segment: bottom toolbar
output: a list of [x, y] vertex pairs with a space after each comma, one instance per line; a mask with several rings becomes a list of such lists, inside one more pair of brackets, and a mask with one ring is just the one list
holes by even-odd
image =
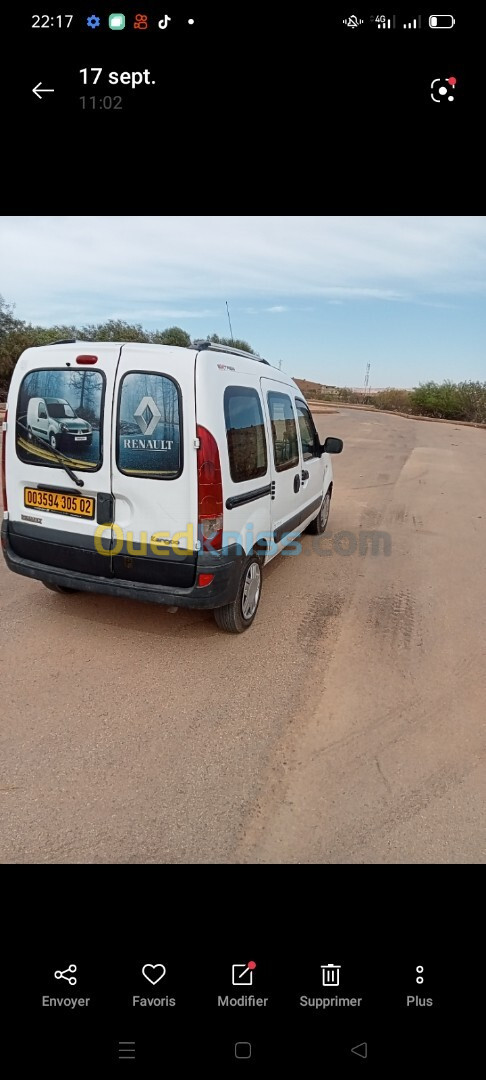
[[359, 1068], [391, 1070], [397, 1062], [413, 1071], [431, 1069], [474, 1061], [474, 1042], [467, 1034], [476, 1000], [473, 989], [474, 965], [469, 954], [461, 964], [459, 988], [446, 952], [433, 955], [422, 941], [414, 950], [393, 954], [388, 950], [347, 948], [324, 934], [321, 945], [309, 951], [293, 947], [270, 950], [260, 943], [230, 943], [207, 950], [187, 941], [174, 942], [163, 935], [135, 952], [83, 949], [79, 944], [49, 941], [49, 952], [30, 960], [27, 970], [18, 969], [23, 1026], [30, 1036], [19, 1044], [20, 1063], [26, 1073], [32, 1063], [44, 1062], [51, 1076], [64, 1076], [68, 1067], [100, 1070], [135, 1068], [147, 1076], [162, 1071], [170, 1060], [182, 1073], [208, 1066], [216, 1076], [241, 1069], [268, 1075], [278, 1068], [308, 1076], [331, 1069], [338, 1077]]

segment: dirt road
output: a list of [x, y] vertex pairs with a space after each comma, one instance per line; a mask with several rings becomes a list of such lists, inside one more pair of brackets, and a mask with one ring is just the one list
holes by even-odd
[[[485, 862], [486, 843], [484, 760], [486, 703], [486, 497], [486, 432], [344, 409], [315, 418], [322, 436], [337, 435], [345, 439], [345, 453], [334, 461], [335, 487], [327, 543], [319, 553], [306, 536], [301, 556], [279, 556], [266, 570], [261, 605], [254, 628], [240, 637], [220, 634], [211, 616], [80, 594], [70, 598], [50, 593], [40, 584], [11, 574], [0, 559], [2, 826], [0, 857], [4, 862]], [[359, 553], [360, 534], [367, 530], [384, 532], [378, 555]]]

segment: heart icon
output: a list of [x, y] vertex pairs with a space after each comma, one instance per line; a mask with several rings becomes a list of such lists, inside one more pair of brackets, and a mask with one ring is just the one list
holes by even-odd
[[162, 964], [153, 965], [149, 964], [145, 964], [142, 969], [142, 973], [144, 976], [152, 985], [156, 985], [166, 974], [166, 967]]

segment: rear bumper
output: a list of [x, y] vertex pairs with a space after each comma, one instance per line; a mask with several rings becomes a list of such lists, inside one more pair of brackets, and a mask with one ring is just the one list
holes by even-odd
[[83, 591], [172, 606], [205, 609], [214, 609], [232, 602], [236, 598], [245, 556], [240, 554], [220, 554], [201, 551], [197, 555], [196, 582], [200, 573], [213, 574], [213, 582], [201, 588], [195, 584], [188, 588], [182, 588], [91, 574], [44, 564], [17, 554], [10, 545], [8, 520], [3, 520], [1, 530], [1, 539], [3, 555], [10, 570], [21, 575], [52, 584]]

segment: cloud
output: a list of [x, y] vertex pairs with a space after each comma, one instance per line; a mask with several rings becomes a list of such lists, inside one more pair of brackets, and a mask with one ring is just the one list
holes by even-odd
[[114, 312], [133, 312], [145, 319], [190, 318], [198, 312], [223, 311], [225, 299], [276, 313], [287, 307], [314, 299], [378, 301], [449, 301], [451, 297], [486, 295], [486, 218], [476, 217], [130, 217], [5, 217], [0, 220], [0, 292], [17, 305], [18, 316], [51, 322], [113, 317]]
[[437, 308], [452, 310], [452, 309], [456, 309], [458, 305], [450, 303], [429, 301], [415, 301], [421, 306]]
[[221, 315], [221, 312], [214, 308], [198, 309], [179, 308], [169, 309], [147, 308], [138, 307], [133, 309], [127, 308], [120, 310], [115, 310], [111, 317], [117, 319], [122, 319], [126, 321], [139, 321], [145, 318], [165, 320], [169, 318], [188, 318], [217, 317]]

